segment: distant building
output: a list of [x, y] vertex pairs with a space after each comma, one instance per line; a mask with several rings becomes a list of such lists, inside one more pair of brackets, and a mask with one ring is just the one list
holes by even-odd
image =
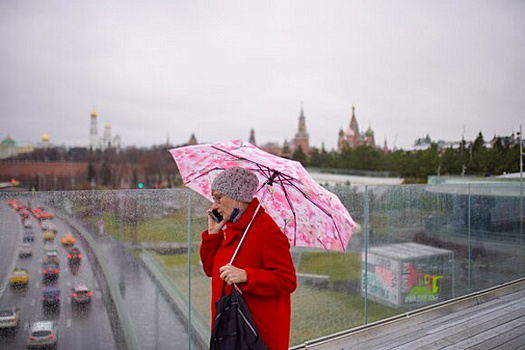
[[121, 145], [121, 141], [119, 135], [112, 136], [111, 125], [106, 123], [103, 135], [99, 138], [98, 132], [98, 128], [97, 123], [98, 115], [96, 111], [92, 111], [90, 118], [90, 142], [89, 147], [93, 150], [104, 150], [112, 148], [115, 149], [120, 149]]
[[309, 142], [309, 135], [306, 129], [306, 125], [304, 113], [302, 106], [300, 111], [298, 130], [293, 140], [293, 144], [292, 155], [297, 149], [301, 148], [304, 154], [309, 155], [311, 152]]
[[418, 138], [414, 143], [413, 150], [425, 150], [430, 148], [433, 143], [436, 144], [439, 149], [452, 148], [450, 147], [455, 148], [459, 146], [460, 142], [446, 142], [443, 140], [433, 141], [427, 133], [426, 137], [422, 138]]
[[367, 131], [363, 133], [360, 132], [359, 127], [355, 113], [355, 106], [352, 106], [352, 114], [349, 126], [346, 130], [340, 129], [338, 136], [337, 149], [341, 151], [348, 148], [355, 148], [361, 146], [367, 146], [376, 147], [374, 132], [369, 125]]
[[256, 145], [255, 132], [253, 128], [250, 130], [250, 134], [248, 142], [256, 146], [257, 144]]
[[16, 147], [16, 142], [12, 139], [10, 135], [9, 135], [1, 141], [0, 146], [0, 159], [3, 159], [13, 157], [17, 155], [18, 153]]
[[34, 151], [34, 146], [30, 144], [19, 145], [9, 134], [0, 143], [0, 159], [5, 159], [18, 156], [20, 154], [26, 153], [30, 153]]
[[197, 145], [198, 143], [196, 138], [194, 134], [193, 132], [189, 140], [187, 145]]
[[494, 135], [494, 137], [487, 143], [490, 147], [494, 147], [494, 145], [498, 142], [500, 142], [503, 146], [508, 147], [520, 146], [519, 145], [519, 135], [518, 133], [518, 137], [513, 133], [512, 132], [511, 136], [498, 136]]
[[[297, 149], [301, 148], [306, 155], [310, 155], [311, 151], [309, 143], [309, 135], [306, 128], [306, 121], [303, 108], [301, 108], [299, 119], [298, 129], [294, 137], [291, 142], [285, 139], [282, 145], [276, 142], [268, 142], [258, 147], [269, 153], [279, 156], [287, 158], [291, 158], [293, 154]], [[250, 132], [250, 143], [255, 144], [255, 133], [252, 128]]]
[[37, 145], [36, 148], [47, 149], [51, 147], [52, 145], [50, 141], [50, 136], [46, 133], [42, 135], [41, 140]]

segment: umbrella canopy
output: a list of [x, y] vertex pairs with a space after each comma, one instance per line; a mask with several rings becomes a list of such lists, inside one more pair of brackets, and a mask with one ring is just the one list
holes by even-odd
[[259, 177], [260, 187], [256, 194], [262, 205], [288, 238], [292, 246], [313, 247], [344, 252], [356, 225], [347, 210], [336, 195], [319, 185], [299, 162], [272, 155], [243, 140], [236, 140], [223, 143], [195, 145], [176, 148], [169, 151], [176, 162], [184, 184], [212, 201], [211, 185], [215, 177], [224, 170], [233, 167], [242, 167], [252, 171]]

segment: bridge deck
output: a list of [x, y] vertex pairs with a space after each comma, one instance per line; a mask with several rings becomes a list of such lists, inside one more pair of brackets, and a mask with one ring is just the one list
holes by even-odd
[[320, 339], [309, 342], [293, 349], [314, 349], [318, 350], [333, 349], [347, 350], [360, 349], [370, 350], [375, 349], [525, 349], [525, 278], [493, 288], [462, 297], [371, 324], [359, 327]]

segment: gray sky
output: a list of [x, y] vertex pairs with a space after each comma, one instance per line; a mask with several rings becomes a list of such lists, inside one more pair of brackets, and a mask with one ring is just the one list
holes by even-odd
[[249, 137], [250, 129], [254, 129], [258, 144], [288, 140], [294, 138], [302, 103], [311, 146], [335, 148], [339, 129], [347, 129], [354, 104], [360, 129], [372, 128], [380, 146], [386, 138], [389, 148], [411, 148], [415, 139], [429, 135], [435, 140], [473, 140], [481, 130], [486, 140], [495, 135], [511, 135], [525, 119], [525, 0], [350, 1], [280, 1], [75, 0], [2, 0], [0, 4], [0, 85], [1, 140], [8, 135], [20, 142], [38, 142], [42, 134], [48, 133], [53, 144], [88, 146], [90, 113], [94, 108], [99, 114], [99, 134], [107, 122], [125, 145], [149, 146], [166, 142], [167, 136], [173, 144], [186, 143], [193, 132], [199, 142], [216, 142]]

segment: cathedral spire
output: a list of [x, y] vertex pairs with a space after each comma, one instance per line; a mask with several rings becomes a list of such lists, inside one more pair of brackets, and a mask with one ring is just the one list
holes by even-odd
[[310, 153], [309, 139], [309, 135], [306, 129], [306, 124], [305, 120], [303, 103], [301, 103], [301, 109], [300, 113], [299, 120], [298, 130], [293, 141], [293, 147], [294, 151], [300, 147], [305, 155], [309, 155]]

